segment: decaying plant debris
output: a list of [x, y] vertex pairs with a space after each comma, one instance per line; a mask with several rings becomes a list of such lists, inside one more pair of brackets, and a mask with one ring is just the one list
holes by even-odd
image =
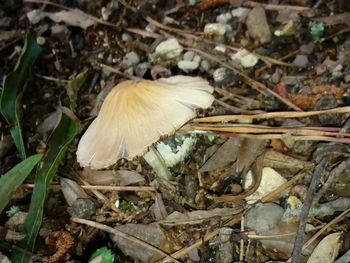
[[310, 0], [232, 1], [221, 0], [173, 1], [109, 0], [104, 1], [66, 0], [25, 0], [21, 1], [2, 1], [0, 8], [1, 95], [0, 100], [0, 213], [0, 259], [6, 262], [183, 262], [349, 262], [350, 169], [349, 148], [350, 136], [349, 127], [350, 40], [349, 7], [347, 1]]

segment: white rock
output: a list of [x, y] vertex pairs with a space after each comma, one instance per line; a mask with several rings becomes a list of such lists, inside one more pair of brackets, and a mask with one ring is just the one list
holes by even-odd
[[218, 23], [225, 24], [229, 21], [232, 17], [231, 13], [223, 13], [225, 14], [221, 14], [216, 17], [216, 20]]
[[109, 7], [102, 7], [101, 10], [101, 15], [104, 21], [107, 21], [112, 13], [112, 9]]
[[130, 67], [135, 65], [139, 63], [140, 61], [139, 55], [135, 52], [133, 51], [128, 53], [124, 56], [123, 61], [122, 63], [124, 67]]
[[46, 41], [47, 40], [43, 37], [41, 36], [38, 36], [36, 40], [37, 43], [42, 46], [43, 45], [45, 45]]
[[210, 68], [210, 64], [208, 60], [202, 60], [200, 64], [200, 69], [205, 72], [209, 71]]
[[151, 32], [151, 33], [155, 32], [156, 28], [153, 24], [148, 24], [145, 28], [145, 29], [147, 32]]
[[231, 59], [234, 60], [238, 60], [243, 67], [247, 68], [255, 66], [259, 60], [257, 56], [256, 56], [244, 49], [242, 49], [240, 50], [231, 56]]
[[178, 42], [175, 38], [172, 38], [162, 42], [156, 47], [155, 51], [155, 55], [158, 56], [164, 56], [169, 59], [171, 59], [177, 57], [182, 53], [183, 49], [183, 48]]
[[238, 7], [240, 8], [233, 9], [231, 12], [232, 16], [235, 17], [239, 17], [243, 15], [243, 14], [249, 10], [248, 8]]
[[199, 66], [199, 62], [197, 61], [192, 61], [182, 60], [178, 62], [177, 66], [182, 70], [187, 73], [188, 73], [198, 68]]
[[139, 64], [135, 67], [135, 74], [140, 77], [143, 77], [147, 71], [151, 69], [151, 64], [148, 62], [144, 62]]
[[[270, 167], [264, 167], [262, 172], [262, 176], [261, 180], [260, 185], [256, 191], [251, 195], [246, 198], [246, 201], [250, 201], [248, 202], [253, 203], [256, 201], [260, 199], [280, 186], [287, 182], [287, 180], [283, 177], [276, 171]], [[244, 188], [246, 189], [251, 185], [252, 181], [252, 175], [251, 171], [249, 171], [246, 177], [245, 183], [244, 184]]]
[[228, 70], [226, 68], [222, 67], [221, 67], [217, 69], [213, 72], [213, 78], [215, 82], [219, 83], [225, 80], [225, 79], [228, 74]]
[[127, 33], [123, 33], [121, 37], [122, 41], [124, 42], [128, 42], [132, 40], [132, 36], [131, 35]]
[[97, 55], [98, 59], [103, 59], [104, 57], [104, 52], [102, 52], [98, 53], [98, 57]]
[[200, 63], [201, 59], [202, 58], [198, 55], [195, 55], [193, 59], [194, 62], [196, 62]]
[[208, 23], [210, 24], [206, 24], [204, 29], [204, 33], [210, 35], [220, 35], [220, 36], [225, 34], [226, 32], [226, 25], [219, 23]]
[[36, 9], [34, 10], [33, 10], [27, 13], [26, 15], [28, 19], [31, 24], [37, 24], [42, 19], [46, 16], [41, 10]]
[[219, 46], [215, 46], [214, 50], [224, 53], [226, 52], [226, 47], [221, 45], [217, 45]]
[[159, 143], [156, 147], [158, 151], [163, 158], [165, 162], [165, 164], [169, 167], [171, 167], [184, 160], [188, 155], [193, 148], [196, 142], [196, 137], [192, 136], [187, 137], [183, 136], [179, 137], [175, 136], [175, 137], [171, 139], [173, 140], [177, 143], [176, 148], [175, 150], [171, 149], [173, 148], [167, 144], [163, 142]]
[[11, 262], [7, 256], [3, 254], [2, 253], [1, 251], [0, 254], [0, 262], [3, 263], [11, 263]]
[[192, 61], [194, 58], [195, 53], [192, 51], [188, 51], [186, 52], [185, 52], [183, 56], [183, 60], [188, 61]]

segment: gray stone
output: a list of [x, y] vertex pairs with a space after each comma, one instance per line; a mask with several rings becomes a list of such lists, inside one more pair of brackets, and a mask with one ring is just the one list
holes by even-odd
[[266, 16], [265, 11], [262, 7], [255, 7], [249, 14], [246, 22], [248, 30], [249, 35], [254, 39], [258, 40], [261, 44], [267, 43], [271, 41], [271, 36], [272, 36]]
[[125, 68], [131, 67], [139, 63], [140, 62], [140, 58], [138, 54], [135, 52], [133, 51], [128, 53], [124, 56], [123, 61], [122, 63]]
[[178, 42], [175, 38], [172, 38], [162, 42], [156, 47], [155, 51], [155, 55], [158, 56], [163, 56], [169, 59], [172, 59], [177, 57], [182, 53], [183, 49], [183, 48]]
[[283, 215], [284, 211], [284, 209], [278, 205], [273, 203], [267, 203], [263, 204], [259, 204], [255, 207], [249, 210], [246, 215], [245, 220], [245, 225], [246, 227], [255, 231], [258, 233], [261, 233], [274, 228], [280, 221]]

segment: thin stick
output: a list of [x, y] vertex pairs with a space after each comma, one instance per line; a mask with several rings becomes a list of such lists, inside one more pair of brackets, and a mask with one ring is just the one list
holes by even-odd
[[164, 25], [161, 23], [148, 16], [147, 18], [146, 16], [146, 21], [154, 25], [159, 28], [172, 32], [182, 33], [194, 35], [204, 35], [204, 33], [200, 32], [195, 32], [190, 30], [186, 30], [180, 29], [175, 28]]
[[248, 7], [256, 7], [260, 6], [264, 8], [265, 10], [276, 11], [289, 10], [299, 12], [310, 10], [310, 8], [308, 7], [297, 6], [291, 5], [286, 5], [268, 4], [260, 3], [253, 1], [232, 0], [222, 0], [218, 1], [206, 0], [202, 0], [198, 5], [199, 9], [203, 11], [213, 6], [215, 7], [215, 3], [216, 5], [217, 3], [221, 5], [226, 4], [233, 4], [237, 5], [237, 4]]
[[238, 195], [228, 195], [214, 196], [213, 199], [220, 202], [233, 202], [241, 200], [243, 200], [247, 197], [254, 193], [258, 188], [260, 185], [262, 177], [262, 164], [265, 154], [266, 153], [262, 153], [257, 159], [252, 166], [252, 172], [253, 176], [252, 177], [253, 181], [251, 185], [242, 193]]
[[[294, 236], [298, 233], [294, 232], [288, 232], [290, 233], [278, 234], [266, 234], [268, 235], [262, 234], [258, 234], [260, 235], [254, 234], [247, 234], [247, 237], [250, 239], [260, 239], [258, 240], [265, 239], [271, 239], [282, 238], [287, 237]], [[320, 225], [322, 226], [313, 227], [315, 228], [305, 230], [305, 232], [310, 233], [308, 232], [313, 232], [320, 229], [324, 228], [324, 225]]]
[[222, 136], [233, 137], [250, 138], [262, 140], [281, 139], [285, 139], [287, 138], [294, 141], [325, 141], [329, 142], [346, 143], [350, 143], [350, 138], [339, 138], [335, 137], [319, 136], [295, 136], [291, 134], [253, 134], [241, 133], [219, 132], [215, 132], [204, 130], [206, 131], [200, 130], [192, 130], [183, 128], [178, 132], [188, 133], [188, 132], [196, 134], [209, 135], [218, 135]]
[[204, 123], [223, 122], [243, 120], [265, 119], [278, 118], [301, 118], [314, 116], [322, 114], [327, 114], [332, 113], [330, 114], [343, 113], [350, 113], [350, 106], [346, 106], [344, 107], [340, 107], [331, 109], [314, 111], [302, 112], [274, 112], [263, 113], [254, 115], [229, 115], [215, 116], [195, 119], [191, 121], [193, 122]]
[[71, 81], [68, 80], [55, 78], [50, 76], [47, 76], [39, 74], [36, 74], [34, 75], [45, 80], [52, 81], [60, 84], [65, 85]]
[[124, 73], [117, 69], [102, 63], [99, 63], [101, 64], [97, 64], [102, 68], [105, 69], [105, 70], [113, 72], [124, 77], [132, 80], [137, 81], [143, 80], [144, 79], [134, 76], [132, 76], [128, 74]]
[[316, 167], [314, 172], [312, 178], [304, 203], [300, 217], [300, 218], [297, 231], [297, 235], [295, 240], [294, 245], [292, 256], [292, 263], [299, 263], [300, 261], [301, 254], [304, 241], [305, 237], [305, 230], [307, 222], [309, 211], [311, 206], [314, 193], [316, 190], [317, 185], [320, 179], [321, 175], [325, 168], [327, 164], [327, 160], [325, 157]]
[[222, 125], [222, 126], [218, 125], [214, 126], [192, 125], [191, 124], [190, 129], [194, 130], [211, 131], [221, 132], [236, 133], [240, 133], [263, 134], [276, 134], [284, 133], [289, 135], [308, 136], [327, 136], [334, 137], [341, 136], [346, 138], [350, 138], [350, 133], [341, 133], [341, 134], [337, 131], [331, 131], [316, 129], [320, 127], [299, 127], [301, 128], [293, 127], [277, 127], [257, 125], [246, 125], [242, 124], [240, 125], [234, 125], [226, 126]]
[[224, 107], [234, 113], [240, 112], [245, 113], [247, 113], [247, 111], [237, 107], [233, 106], [218, 99], [215, 99], [215, 103], [216, 103]]
[[316, 193], [314, 199], [314, 203], [318, 203], [321, 198], [322, 197], [323, 197], [325, 193], [334, 183], [334, 181], [338, 180], [339, 177], [348, 166], [349, 168], [350, 163], [350, 159], [349, 158], [339, 164], [333, 169], [331, 171], [326, 181], [323, 185], [321, 189]]
[[155, 247], [138, 238], [111, 227], [92, 221], [80, 218], [75, 217], [71, 217], [71, 221], [78, 223], [87, 225], [104, 231], [114, 235], [131, 241], [148, 249], [153, 251], [153, 252], [161, 255], [174, 262], [180, 263], [180, 262], [171, 256], [170, 256], [158, 248]]
[[[239, 258], [240, 262], [243, 262], [244, 260], [244, 242], [243, 238], [241, 238], [240, 243], [240, 249]], [[241, 229], [240, 229], [243, 234], [244, 230], [244, 216], [242, 213], [241, 220]]]
[[[147, 186], [120, 186], [100, 185], [80, 185], [83, 189], [94, 190], [116, 191], [123, 191], [128, 192], [126, 191], [143, 192], [153, 192], [157, 190], [153, 187]], [[20, 186], [27, 188], [34, 188], [35, 186], [35, 184], [23, 184]], [[60, 189], [62, 187], [61, 186], [57, 184], [53, 184], [49, 187]]]
[[[296, 51], [293, 51], [284, 56], [279, 59], [281, 61], [283, 61], [294, 56], [299, 53], [299, 50], [294, 50]], [[255, 69], [255, 74], [257, 74], [267, 69], [268, 68], [270, 67], [267, 65], [265, 65], [261, 67], [256, 70]]]

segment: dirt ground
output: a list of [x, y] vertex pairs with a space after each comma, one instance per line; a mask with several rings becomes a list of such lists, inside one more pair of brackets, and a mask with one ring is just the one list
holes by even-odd
[[[349, 242], [350, 188], [349, 130], [350, 44], [350, 5], [344, 0], [270, 0], [266, 1], [184, 0], [114, 0], [98, 1], [76, 0], [0, 0], [0, 78], [2, 82], [0, 107], [0, 192], [3, 204], [0, 211], [0, 258], [6, 262], [169, 262], [350, 262]], [[165, 120], [155, 121], [157, 114], [149, 109], [168, 100], [156, 91], [146, 98], [143, 88], [126, 102], [120, 97], [123, 107], [108, 109], [113, 119], [135, 128], [122, 136], [136, 142], [143, 140], [160, 123], [171, 123], [172, 129], [145, 145], [148, 153], [142, 150], [133, 158], [119, 158], [98, 170], [76, 159], [80, 140], [100, 110], [107, 95], [114, 92], [117, 84], [129, 79], [137, 83], [160, 83], [158, 79], [179, 75], [191, 77], [180, 84], [186, 86], [198, 76], [202, 82], [197, 95], [183, 95], [189, 116], [181, 125], [171, 121], [179, 116], [175, 104], [183, 99], [178, 86], [170, 99], [175, 105], [164, 105]], [[108, 123], [91, 139], [97, 143], [118, 137], [120, 132], [108, 128], [117, 126]], [[200, 107], [200, 98], [204, 93], [211, 102], [209, 107]], [[21, 170], [16, 165], [32, 159], [32, 165]], [[138, 95], [146, 104], [133, 102]], [[23, 139], [13, 134], [17, 127]], [[128, 147], [121, 157], [131, 154]]]

